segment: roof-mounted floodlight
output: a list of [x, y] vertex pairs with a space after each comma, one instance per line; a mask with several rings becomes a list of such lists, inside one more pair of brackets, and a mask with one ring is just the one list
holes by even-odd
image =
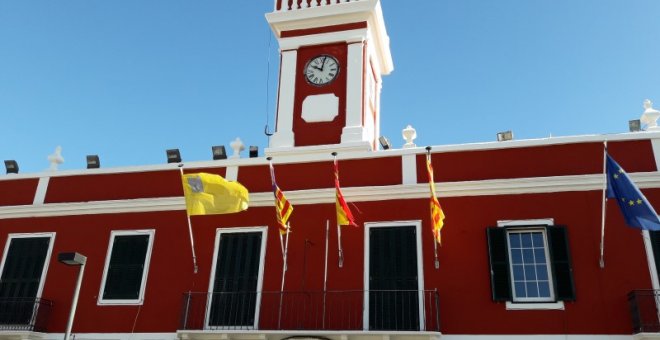
[[384, 136], [380, 136], [379, 138], [379, 142], [383, 150], [387, 150], [391, 148], [391, 144], [388, 138]]
[[182, 161], [179, 149], [168, 149], [167, 151], [166, 149], [167, 158], [167, 162], [170, 163], [179, 163]]
[[254, 158], [258, 157], [258, 146], [250, 146], [249, 149], [249, 156], [250, 158]]
[[213, 160], [217, 160], [226, 159], [227, 157], [225, 146], [212, 146], [212, 154]]
[[87, 169], [93, 169], [100, 168], [100, 163], [99, 156], [97, 155], [87, 155], [86, 158], [87, 165]]
[[630, 120], [629, 123], [629, 131], [632, 132], [637, 132], [641, 131], [641, 123], [640, 119], [636, 119], [634, 120]]
[[511, 130], [497, 133], [497, 141], [509, 141], [513, 139], [513, 134]]
[[18, 174], [19, 172], [19, 168], [18, 163], [14, 160], [5, 160], [4, 163], [5, 163], [6, 171], [7, 174]]

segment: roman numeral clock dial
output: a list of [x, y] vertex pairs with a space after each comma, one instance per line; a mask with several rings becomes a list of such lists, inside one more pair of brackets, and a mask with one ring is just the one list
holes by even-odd
[[308, 83], [317, 86], [323, 86], [332, 82], [337, 76], [339, 72], [339, 65], [337, 61], [333, 56], [327, 55], [320, 55], [315, 57], [314, 57], [308, 61], [305, 67], [305, 77]]

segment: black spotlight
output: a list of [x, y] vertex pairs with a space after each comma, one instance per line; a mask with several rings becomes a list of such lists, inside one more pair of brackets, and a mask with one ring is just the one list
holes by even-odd
[[168, 149], [167, 151], [166, 149], [167, 158], [167, 162], [170, 163], [179, 163], [182, 161], [179, 149]]
[[212, 146], [212, 152], [213, 160], [218, 160], [227, 159], [227, 156], [225, 146]]
[[249, 149], [249, 156], [250, 158], [254, 158], [258, 157], [258, 146], [250, 146]]
[[380, 136], [379, 139], [380, 144], [384, 150], [387, 150], [391, 148], [391, 144], [388, 138], [384, 136]]
[[629, 123], [629, 131], [632, 132], [637, 132], [641, 131], [641, 123], [640, 119], [635, 119], [637, 120], [630, 120]]
[[18, 163], [14, 160], [6, 160], [4, 161], [6, 169], [6, 173], [9, 174], [13, 173], [14, 174], [18, 174], [19, 172], [19, 168]]
[[91, 169], [100, 168], [100, 163], [99, 156], [97, 155], [87, 155], [86, 158], [87, 165], [87, 169]]

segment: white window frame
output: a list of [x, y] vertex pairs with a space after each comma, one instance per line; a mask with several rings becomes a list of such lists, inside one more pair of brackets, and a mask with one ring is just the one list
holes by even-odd
[[[152, 252], [155, 235], [155, 229], [147, 229], [143, 230], [115, 230], [111, 231], [101, 284], [97, 305], [142, 305], [144, 302], [144, 298], [149, 270], [150, 260]], [[149, 240], [145, 257], [144, 268], [139, 293], [137, 299], [105, 299], [103, 298], [109, 266], [115, 239], [116, 236], [138, 236], [141, 235], [149, 235]]]
[[519, 230], [538, 231], [543, 231], [545, 247], [546, 257], [548, 264], [550, 287], [552, 297], [552, 301], [544, 301], [534, 298], [515, 298], [514, 294], [513, 279], [513, 271], [511, 265], [511, 249], [509, 245], [509, 233], [506, 233], [507, 245], [507, 253], [509, 265], [508, 269], [510, 277], [510, 287], [512, 294], [512, 301], [506, 301], [506, 310], [564, 310], [564, 301], [555, 301], [554, 291], [555, 287], [555, 283], [552, 276], [551, 265], [552, 267], [551, 258], [549, 252], [549, 245], [547, 241], [547, 233], [539, 227], [554, 225], [554, 218], [544, 218], [542, 219], [516, 220], [502, 220], [497, 222], [497, 227], [520, 227]]
[[425, 318], [425, 300], [423, 294], [424, 289], [423, 252], [423, 243], [421, 242], [422, 226], [421, 220], [415, 220], [411, 221], [370, 222], [364, 222], [364, 284], [365, 290], [364, 294], [363, 323], [363, 331], [369, 331], [369, 278], [370, 244], [369, 232], [371, 228], [388, 227], [401, 227], [414, 226], [416, 230], [417, 271], [418, 275], [418, 297], [419, 301], [418, 305], [419, 311], [419, 330], [424, 331], [426, 323]]
[[[235, 233], [258, 232], [262, 232], [262, 239], [259, 260], [259, 264], [257, 284], [256, 290], [255, 313], [254, 323], [252, 327], [247, 327], [244, 329], [257, 329], [259, 322], [264, 267], [266, 246], [268, 233], [267, 232], [268, 228], [265, 226], [260, 227], [246, 227], [224, 228], [217, 228], [214, 244], [214, 250], [211, 271], [207, 293], [207, 297], [211, 296], [213, 289], [213, 285], [216, 274], [217, 257], [218, 255], [221, 235], [227, 233]], [[208, 297], [206, 301], [204, 325], [204, 329], [217, 328], [209, 325], [210, 304], [210, 300]]]
[[0, 279], [1, 279], [8, 253], [11, 242], [13, 239], [22, 238], [36, 238], [47, 237], [50, 239], [48, 249], [44, 260], [44, 264], [41, 275], [39, 286], [36, 294], [36, 298], [41, 298], [51, 258], [54, 243], [56, 234], [55, 232], [45, 232], [43, 233], [13, 233], [8, 235], [3, 253], [2, 262], [0, 265]]

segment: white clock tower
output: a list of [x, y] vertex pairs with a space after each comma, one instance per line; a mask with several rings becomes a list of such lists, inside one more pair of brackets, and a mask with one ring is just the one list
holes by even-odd
[[375, 150], [378, 144], [380, 116], [380, 92], [383, 75], [389, 74], [393, 68], [388, 36], [385, 27], [379, 0], [275, 0], [275, 10], [265, 16], [278, 40], [281, 53], [276, 125], [276, 130], [266, 150], [267, 154], [287, 153], [291, 151], [325, 152], [329, 149], [340, 150]]

